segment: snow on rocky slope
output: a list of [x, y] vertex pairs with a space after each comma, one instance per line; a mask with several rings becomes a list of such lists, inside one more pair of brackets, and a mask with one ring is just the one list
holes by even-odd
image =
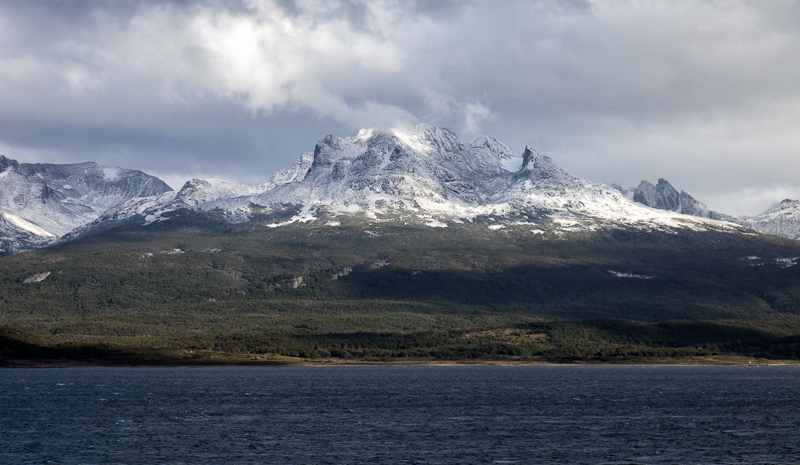
[[479, 219], [493, 224], [491, 229], [499, 229], [512, 224], [530, 226], [533, 232], [552, 231], [576, 231], [606, 227], [628, 227], [674, 231], [687, 228], [695, 230], [738, 230], [733, 225], [651, 208], [632, 202], [616, 189], [574, 177], [552, 162], [550, 158], [528, 148], [520, 155], [492, 137], [482, 137], [467, 145], [447, 129], [421, 125], [411, 132], [362, 130], [355, 137], [341, 138], [330, 135], [317, 143], [313, 152], [304, 154], [296, 163], [280, 171], [269, 182], [257, 187], [239, 186], [217, 180], [192, 180], [178, 192], [147, 199], [136, 199], [117, 205], [84, 229], [84, 233], [117, 221], [138, 221], [144, 224], [169, 218], [168, 212], [183, 208], [222, 213], [231, 221], [246, 221], [256, 213], [290, 211], [292, 217], [270, 224], [275, 227], [299, 221], [327, 220], [340, 215], [359, 215], [374, 219], [404, 219], [438, 227]]
[[734, 223], [769, 234], [794, 239], [800, 239], [800, 201], [785, 199], [779, 205], [757, 216], [734, 216], [720, 213], [713, 211], [684, 191], [678, 192], [669, 182], [662, 178], [654, 185], [644, 180], [635, 188], [625, 189], [616, 184], [612, 185], [629, 198], [634, 201], [653, 208], [672, 211], [679, 213]]
[[800, 201], [787, 199], [782, 201], [779, 205], [759, 215], [750, 217], [739, 217], [737, 223], [766, 233], [798, 240], [800, 240]]
[[45, 245], [75, 228], [86, 224], [94, 220], [110, 207], [129, 199], [157, 195], [171, 190], [162, 180], [139, 171], [103, 166], [93, 163], [69, 164], [21, 164], [0, 154], [0, 254], [16, 252]]

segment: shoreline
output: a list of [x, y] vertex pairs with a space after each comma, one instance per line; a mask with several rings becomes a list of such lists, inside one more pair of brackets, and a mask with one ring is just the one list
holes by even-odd
[[784, 366], [793, 366], [800, 367], [800, 360], [790, 360], [778, 359], [772, 360], [730, 356], [718, 356], [664, 359], [636, 359], [609, 361], [593, 360], [577, 360], [566, 362], [539, 360], [361, 360], [330, 359], [310, 360], [289, 357], [267, 357], [257, 360], [248, 355], [213, 355], [207, 358], [199, 358], [178, 360], [166, 357], [161, 359], [130, 360], [84, 359], [80, 360], [26, 359], [25, 358], [0, 360], [0, 369], [29, 368], [75, 368], [86, 367], [109, 368], [190, 368], [213, 367], [302, 367], [316, 368], [327, 367], [331, 368], [344, 367], [486, 367], [490, 366], [545, 367], [567, 367], [572, 366], [595, 367], [627, 366], [650, 367], [671, 366], [692, 367], [725, 366], [769, 367]]

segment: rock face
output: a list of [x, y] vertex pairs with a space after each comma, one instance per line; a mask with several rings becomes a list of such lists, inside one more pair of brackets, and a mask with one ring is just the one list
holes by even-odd
[[40, 273], [28, 276], [23, 281], [24, 284], [29, 284], [41, 282], [45, 280], [49, 275], [50, 277], [51, 272], [42, 272], [44, 273]]
[[22, 164], [0, 155], [0, 255], [43, 246], [62, 236], [76, 227], [82, 226], [94, 220], [110, 207], [130, 199], [158, 195], [171, 190], [162, 180], [139, 171], [103, 166], [93, 163], [69, 164]]
[[651, 207], [671, 211], [681, 212], [681, 200], [680, 195], [676, 189], [668, 182], [662, 177], [655, 186], [644, 179], [634, 191], [633, 200]]
[[634, 201], [653, 208], [671, 211], [678, 213], [722, 221], [737, 222], [735, 217], [710, 210], [707, 206], [693, 197], [685, 191], [678, 192], [667, 180], [660, 178], [655, 186], [644, 179], [636, 188], [626, 189], [615, 183], [611, 185]]
[[303, 154], [296, 163], [278, 172], [270, 181], [257, 187], [239, 186], [216, 180], [192, 180], [177, 193], [168, 193], [158, 197], [127, 201], [110, 209], [93, 223], [78, 231], [78, 235], [119, 224], [146, 224], [156, 221], [167, 221], [177, 209], [188, 209], [199, 213], [208, 212], [232, 222], [248, 221], [258, 215], [282, 218], [267, 226], [276, 227], [296, 222], [331, 221], [342, 215], [355, 215], [379, 221], [398, 220], [421, 223], [433, 227], [445, 227], [451, 222], [482, 221], [493, 223], [492, 230], [523, 223], [537, 233], [579, 231], [601, 228], [678, 229], [725, 229], [733, 226], [644, 207], [631, 201], [615, 189], [575, 177], [529, 146], [520, 155], [492, 137], [483, 136], [470, 143], [463, 143], [448, 129], [422, 125], [410, 132], [362, 130], [355, 137], [341, 138], [329, 135], [317, 143], [313, 151]]

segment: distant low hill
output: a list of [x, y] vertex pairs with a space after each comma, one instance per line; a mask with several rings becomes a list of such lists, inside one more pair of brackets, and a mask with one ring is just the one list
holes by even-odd
[[118, 340], [240, 330], [291, 332], [400, 331], [495, 326], [557, 318], [622, 318], [641, 320], [747, 318], [796, 320], [800, 314], [800, 243], [767, 235], [708, 231], [658, 232], [624, 229], [566, 233], [556, 230], [533, 234], [528, 226], [510, 225], [498, 230], [490, 219], [444, 228], [426, 227], [425, 220], [381, 221], [363, 217], [328, 219], [269, 228], [275, 217], [253, 218], [247, 223], [229, 224], [210, 213], [182, 211], [168, 221], [115, 230], [40, 250], [0, 259], [0, 323], [43, 334], [56, 334], [93, 340]]

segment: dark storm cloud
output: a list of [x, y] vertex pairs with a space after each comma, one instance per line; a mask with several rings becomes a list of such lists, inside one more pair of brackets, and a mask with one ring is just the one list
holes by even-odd
[[361, 127], [399, 128], [425, 122], [455, 129], [465, 140], [489, 132], [518, 150], [530, 143], [579, 176], [598, 181], [635, 185], [643, 178], [664, 177], [718, 209], [738, 213], [753, 213], [784, 195], [800, 197], [800, 133], [800, 1], [533, 1], [525, 2], [256, 0], [233, 2], [208, 0], [160, 2], [45, 1], [0, 3], [0, 151], [24, 161], [95, 161], [141, 169], [167, 177], [173, 184], [190, 176], [215, 176], [256, 184], [312, 147], [324, 134], [352, 135]]

